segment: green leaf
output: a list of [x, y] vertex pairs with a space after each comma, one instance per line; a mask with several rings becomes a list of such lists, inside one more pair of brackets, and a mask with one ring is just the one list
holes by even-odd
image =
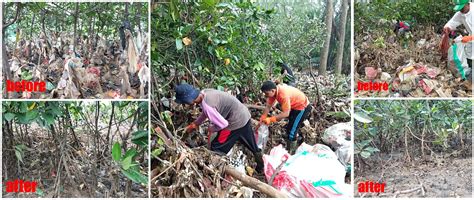
[[17, 149], [15, 149], [15, 154], [18, 160], [23, 163], [22, 156], [22, 151], [21, 151]]
[[26, 114], [26, 119], [29, 121], [31, 121], [35, 119], [38, 115], [38, 111], [36, 110], [31, 110], [30, 112], [29, 110]]
[[176, 46], [176, 47], [178, 51], [182, 49], [183, 47], [182, 39], [176, 38], [175, 42]]
[[121, 165], [122, 163], [122, 167], [124, 170], [128, 170], [130, 168], [132, 161], [132, 156], [127, 156], [129, 157], [125, 157], [122, 162]]
[[42, 117], [43, 117], [46, 123], [46, 126], [49, 126], [54, 123], [55, 120], [54, 117], [51, 113], [47, 112], [43, 113]]
[[117, 161], [120, 161], [121, 157], [121, 149], [120, 144], [121, 143], [118, 142], [114, 143], [112, 150], [112, 157], [115, 161], [119, 162]]
[[148, 183], [148, 177], [142, 174], [137, 170], [130, 169], [128, 170], [121, 169], [122, 173], [123, 174], [128, 178], [134, 182], [137, 183], [145, 185]]
[[326, 115], [330, 117], [333, 117], [337, 119], [345, 119], [351, 116], [349, 115], [345, 112], [341, 111], [338, 112], [327, 112]]
[[364, 149], [366, 150], [364, 151], [367, 151], [371, 153], [377, 152], [381, 151], [379, 149], [372, 147], [368, 147]]
[[139, 130], [141, 131], [137, 131], [132, 134], [132, 142], [138, 145], [143, 146], [147, 146], [148, 144], [148, 132], [144, 130]]
[[370, 123], [374, 120], [371, 118], [366, 114], [362, 112], [357, 112], [355, 113], [354, 114], [354, 119], [360, 122], [365, 123]]
[[4, 116], [5, 120], [10, 121], [15, 117], [15, 114], [13, 113], [6, 113]]
[[162, 153], [163, 149], [161, 148], [156, 148], [158, 149], [154, 149], [151, 154], [153, 157], [157, 157]]
[[36, 188], [36, 194], [42, 197], [43, 195], [44, 197], [44, 192], [39, 188]]
[[136, 156], [137, 155], [137, 151], [136, 150], [132, 148], [132, 149], [127, 150], [124, 156], [125, 157], [132, 157], [132, 158]]
[[371, 156], [371, 153], [366, 151], [362, 151], [360, 154], [363, 158], [367, 158]]

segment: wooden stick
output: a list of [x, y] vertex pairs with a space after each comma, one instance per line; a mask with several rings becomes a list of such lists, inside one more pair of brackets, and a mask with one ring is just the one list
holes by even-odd
[[418, 188], [408, 189], [410, 190], [399, 191], [395, 192], [395, 196], [392, 198], [396, 198], [399, 194], [406, 194], [418, 191], [419, 190], [423, 190], [422, 187], [416, 187]]
[[288, 196], [267, 184], [264, 183], [254, 178], [241, 173], [232, 167], [226, 166], [223, 171], [227, 174], [240, 181], [245, 185], [257, 190], [263, 193], [272, 198], [288, 198]]
[[153, 177], [151, 181], [154, 181], [167, 171], [180, 162], [181, 162], [186, 158], [188, 154], [184, 153], [183, 153], [178, 160], [177, 160], [172, 164], [169, 166], [159, 174], [157, 176]]
[[260, 110], [264, 110], [265, 108], [265, 106], [254, 105], [248, 104], [244, 104], [247, 108], [251, 108]]
[[419, 175], [415, 175], [417, 181], [419, 182], [422, 194], [422, 196], [425, 196], [425, 190], [423, 184], [420, 180], [418, 176]]

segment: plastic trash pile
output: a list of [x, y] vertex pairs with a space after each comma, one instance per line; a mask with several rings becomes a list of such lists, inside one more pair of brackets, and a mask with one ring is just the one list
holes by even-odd
[[282, 162], [285, 162], [276, 176], [275, 176], [271, 185], [281, 191], [286, 193], [290, 197], [304, 197], [308, 198], [327, 197], [348, 197], [352, 196], [352, 190], [350, 185], [344, 182], [345, 174], [345, 167], [339, 162], [335, 153], [327, 145], [317, 144], [313, 146], [303, 143], [299, 147], [294, 155], [290, 155], [282, 145], [273, 148], [269, 155], [264, 155], [265, 171], [265, 176], [268, 181]]

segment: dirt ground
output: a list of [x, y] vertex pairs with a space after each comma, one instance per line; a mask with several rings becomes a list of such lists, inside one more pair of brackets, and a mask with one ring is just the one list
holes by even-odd
[[[468, 82], [462, 80], [460, 74], [454, 66], [449, 67], [446, 59], [441, 59], [441, 54], [439, 48], [439, 44], [441, 40], [441, 35], [435, 32], [432, 27], [423, 27], [421, 26], [412, 32], [413, 37], [409, 39], [405, 39], [398, 37], [393, 34], [385, 35], [378, 33], [374, 34], [364, 33], [355, 37], [355, 57], [354, 88], [358, 97], [468, 97], [472, 96], [472, 85], [468, 86]], [[389, 91], [358, 91], [358, 82], [366, 82], [370, 81], [377, 82], [387, 82], [389, 85]], [[417, 73], [413, 78], [406, 78], [402, 82], [400, 78], [402, 69], [411, 67], [409, 66], [414, 66]], [[380, 26], [389, 26], [389, 24], [380, 24]]]
[[[468, 198], [472, 196], [472, 159], [470, 156], [465, 158], [458, 158], [449, 153], [441, 158], [429, 159], [416, 159], [412, 162], [407, 162], [402, 154], [393, 154], [391, 160], [389, 154], [383, 155], [385, 165], [378, 165], [371, 167], [367, 167], [361, 172], [355, 172], [356, 176], [354, 180], [354, 187], [355, 197], [393, 197], [397, 194], [398, 197], [427, 197], [460, 198]], [[357, 183], [372, 180], [380, 183], [384, 182], [386, 184], [385, 189], [385, 193], [359, 193]], [[425, 196], [423, 196], [421, 190], [403, 194], [398, 194], [396, 192], [408, 191], [416, 188], [420, 188], [421, 183], [425, 191]], [[369, 162], [370, 163], [378, 163], [376, 162]]]
[[[95, 165], [92, 140], [86, 131], [81, 128], [77, 128], [76, 132], [78, 139], [84, 147], [81, 148], [73, 147], [73, 141], [72, 136], [68, 136], [61, 144], [63, 150], [59, 151], [45, 129], [40, 128], [38, 125], [34, 124], [28, 129], [29, 133], [24, 139], [19, 136], [14, 140], [21, 140], [27, 148], [24, 152], [23, 162], [17, 163], [12, 163], [6, 156], [6, 154], [3, 155], [3, 168], [2, 183], [18, 179], [26, 181], [37, 181], [37, 187], [36, 193], [5, 193], [5, 184], [2, 184], [3, 190], [2, 198], [52, 198], [56, 197], [67, 198], [101, 197], [101, 198], [118, 197], [124, 197], [126, 185], [129, 180], [118, 171], [112, 164], [112, 160], [109, 152], [102, 152], [100, 156], [101, 160], [98, 164], [98, 169], [97, 186], [93, 187], [93, 170], [90, 168]], [[130, 197], [147, 197], [147, 187], [136, 183], [132, 183], [130, 189]], [[61, 165], [62, 168], [58, 174], [57, 166], [58, 155], [62, 155], [63, 163], [67, 164], [67, 168]], [[9, 167], [18, 169], [18, 174], [10, 174], [5, 178], [6, 173], [5, 169]], [[3, 139], [3, 151], [7, 150], [5, 143], [9, 141]], [[112, 194], [110, 189], [115, 187], [116, 193]], [[108, 144], [102, 143], [102, 148]], [[124, 127], [119, 127], [122, 132]], [[143, 171], [148, 171], [145, 167]]]

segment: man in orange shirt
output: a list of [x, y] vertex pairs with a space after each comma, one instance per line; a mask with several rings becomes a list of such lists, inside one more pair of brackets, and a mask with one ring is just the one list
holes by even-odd
[[[287, 149], [292, 155], [296, 149], [298, 134], [298, 130], [305, 119], [307, 119], [312, 109], [308, 99], [304, 93], [298, 89], [291, 86], [285, 85], [277, 85], [271, 81], [267, 81], [263, 83], [261, 89], [267, 98], [267, 104], [261, 117], [260, 116], [260, 121], [268, 125], [273, 122], [281, 120], [288, 117], [289, 118], [289, 122], [286, 127], [287, 137]], [[269, 117], [267, 116], [270, 110], [274, 105], [276, 100], [281, 106], [282, 113], [275, 116]]]

